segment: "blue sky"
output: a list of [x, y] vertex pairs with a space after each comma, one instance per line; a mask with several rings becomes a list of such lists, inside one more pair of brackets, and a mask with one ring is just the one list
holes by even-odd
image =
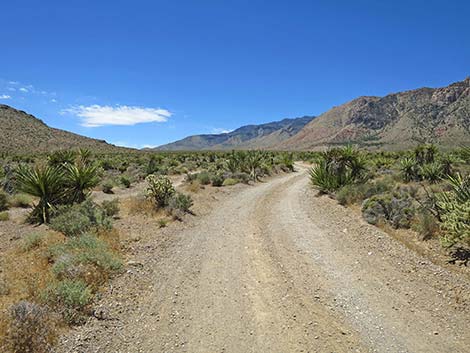
[[102, 1], [6, 1], [2, 3], [0, 74], [0, 102], [25, 110], [53, 126], [115, 143], [138, 147], [159, 145], [193, 134], [230, 130], [245, 124], [266, 122], [289, 117], [318, 114], [360, 95], [380, 95], [423, 86], [438, 87], [463, 79], [470, 74], [470, 1], [312, 1], [259, 1], [255, 0], [219, 1]]

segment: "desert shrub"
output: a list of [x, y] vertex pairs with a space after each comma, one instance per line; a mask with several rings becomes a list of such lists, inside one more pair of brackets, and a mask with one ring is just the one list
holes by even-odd
[[417, 216], [416, 224], [414, 228], [422, 238], [424, 240], [430, 239], [438, 233], [439, 229], [439, 225], [434, 215], [425, 209], [421, 209]]
[[239, 183], [239, 180], [234, 178], [228, 178], [224, 180], [222, 186], [230, 186], [235, 185]]
[[70, 237], [77, 236], [82, 233], [88, 231], [92, 226], [91, 220], [76, 207], [66, 207], [67, 210], [59, 209], [58, 215], [52, 218], [50, 225], [51, 228], [64, 234], [65, 235]]
[[94, 203], [90, 199], [81, 204], [77, 204], [70, 206], [60, 206], [55, 212], [50, 224], [51, 228], [60, 232], [70, 237], [77, 236], [94, 228], [111, 229], [112, 226], [111, 219], [107, 216], [106, 211]]
[[113, 191], [114, 185], [110, 182], [106, 182], [102, 185], [102, 189], [103, 193], [109, 194], [113, 194], [114, 193]]
[[35, 248], [39, 247], [39, 246], [42, 242], [44, 237], [44, 233], [32, 233], [24, 237], [22, 244], [22, 250], [25, 251], [29, 251]]
[[2, 211], [4, 212], [0, 212], [0, 221], [8, 221], [9, 219], [9, 213], [6, 211]]
[[126, 188], [130, 188], [131, 184], [131, 183], [130, 179], [125, 176], [121, 176], [120, 181], [122, 185]]
[[90, 302], [92, 298], [92, 291], [83, 280], [75, 280], [63, 279], [65, 280], [58, 281], [51, 284], [45, 289], [41, 296], [43, 301], [49, 305], [52, 305], [62, 316], [66, 322], [71, 324], [80, 323], [83, 319], [83, 311]]
[[387, 192], [392, 190], [394, 186], [394, 182], [391, 178], [381, 179], [383, 180], [369, 181], [364, 183], [344, 185], [336, 194], [336, 198], [339, 203], [343, 205], [347, 205], [357, 203], [361, 203], [363, 200], [375, 195]]
[[31, 197], [25, 194], [21, 193], [17, 193], [10, 197], [9, 204], [13, 207], [28, 208], [32, 205], [32, 201]]
[[159, 228], [163, 228], [167, 226], [168, 220], [164, 219], [162, 219], [158, 220], [158, 222]]
[[8, 209], [9, 204], [8, 199], [8, 197], [6, 193], [2, 191], [0, 191], [0, 211], [4, 211]]
[[25, 301], [21, 301], [10, 308], [10, 320], [6, 339], [8, 350], [17, 353], [24, 353], [28, 352], [43, 353], [51, 352], [56, 339], [55, 328], [55, 318], [51, 314], [47, 307], [41, 306], [37, 304]]
[[362, 209], [362, 213], [363, 217], [368, 223], [373, 224], [388, 223], [395, 228], [409, 228], [410, 224], [415, 212], [415, 209], [411, 198], [407, 193], [394, 192], [392, 193], [386, 193], [370, 197], [363, 202]]
[[223, 185], [224, 179], [223, 175], [219, 174], [217, 174], [213, 176], [211, 182], [212, 182], [212, 186], [219, 187]]
[[250, 176], [246, 173], [242, 172], [237, 172], [239, 173], [233, 173], [231, 177], [234, 179], [236, 179], [245, 184], [248, 184], [250, 180]]
[[146, 180], [147, 182], [147, 196], [153, 200], [157, 208], [159, 208], [167, 206], [171, 198], [174, 194], [175, 190], [169, 178], [165, 176], [157, 176], [152, 174], [152, 175], [147, 176]]
[[49, 249], [49, 257], [53, 264], [52, 271], [58, 279], [81, 279], [91, 281], [89, 277], [88, 273], [93, 272], [95, 277], [99, 280], [120, 270], [122, 266], [122, 263], [118, 256], [113, 253], [107, 243], [101, 240], [96, 236], [92, 234], [84, 234], [74, 238], [71, 238], [64, 243], [51, 246]]
[[101, 207], [104, 211], [106, 215], [106, 216], [111, 217], [117, 216], [120, 210], [119, 204], [119, 200], [120, 199], [116, 198], [110, 201], [106, 200], [105, 200], [101, 203]]
[[309, 171], [311, 183], [322, 192], [334, 192], [344, 186], [355, 182], [362, 181], [365, 176], [366, 168], [366, 164], [361, 154], [356, 150], [351, 147], [347, 147], [343, 148], [335, 148], [322, 153], [319, 158], [319, 162]]
[[192, 207], [193, 203], [193, 202], [192, 198], [188, 195], [187, 195], [180, 193], [175, 193], [171, 198], [169, 202], [169, 206], [170, 210], [178, 210], [186, 213], [190, 212], [190, 208]]
[[197, 174], [197, 179], [201, 185], [209, 185], [211, 182], [211, 175], [207, 172], [202, 172]]

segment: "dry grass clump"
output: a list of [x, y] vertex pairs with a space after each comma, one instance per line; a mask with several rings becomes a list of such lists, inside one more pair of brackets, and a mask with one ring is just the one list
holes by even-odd
[[17, 353], [43, 353], [50, 352], [56, 340], [56, 330], [57, 320], [55, 316], [48, 307], [43, 306], [27, 301], [21, 301], [11, 307], [9, 313], [10, 318], [8, 327], [6, 329], [6, 339], [4, 345], [4, 351], [9, 351]]

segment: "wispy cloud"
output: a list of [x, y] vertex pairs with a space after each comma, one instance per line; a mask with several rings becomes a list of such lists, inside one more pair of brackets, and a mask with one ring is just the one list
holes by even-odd
[[213, 134], [220, 134], [229, 133], [233, 131], [234, 130], [222, 128], [213, 128], [211, 132]]
[[135, 144], [124, 141], [116, 141], [111, 143], [117, 146], [132, 148], [138, 149], [149, 148], [154, 148], [158, 146], [159, 145], [145, 144]]
[[24, 87], [20, 87], [22, 88], [19, 88], [19, 91], [27, 93], [28, 92], [30, 91], [26, 88]]
[[0, 95], [0, 99], [11, 99], [11, 96], [10, 95], [2, 94], [4, 95]]
[[63, 110], [61, 113], [65, 114], [68, 113], [81, 118], [82, 122], [81, 126], [90, 127], [97, 127], [107, 125], [133, 125], [142, 123], [157, 122], [165, 122], [173, 115], [169, 110], [131, 106], [106, 106], [94, 105], [86, 106], [80, 105]]

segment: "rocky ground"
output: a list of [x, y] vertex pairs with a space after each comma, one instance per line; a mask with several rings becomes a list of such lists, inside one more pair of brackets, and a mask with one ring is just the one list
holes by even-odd
[[308, 176], [301, 166], [299, 172], [280, 176], [254, 186], [237, 185], [229, 188], [208, 188], [195, 195], [195, 214], [162, 229], [156, 218], [138, 214], [125, 214], [116, 223], [128, 253], [126, 272], [112, 281], [95, 306], [95, 315], [84, 325], [74, 329], [62, 338], [57, 352], [467, 352], [470, 345], [470, 333], [466, 330], [470, 316], [469, 296], [470, 284], [468, 271], [456, 271], [436, 265], [377, 228], [366, 224], [355, 211], [342, 207], [328, 197], [318, 197], [308, 184]]

